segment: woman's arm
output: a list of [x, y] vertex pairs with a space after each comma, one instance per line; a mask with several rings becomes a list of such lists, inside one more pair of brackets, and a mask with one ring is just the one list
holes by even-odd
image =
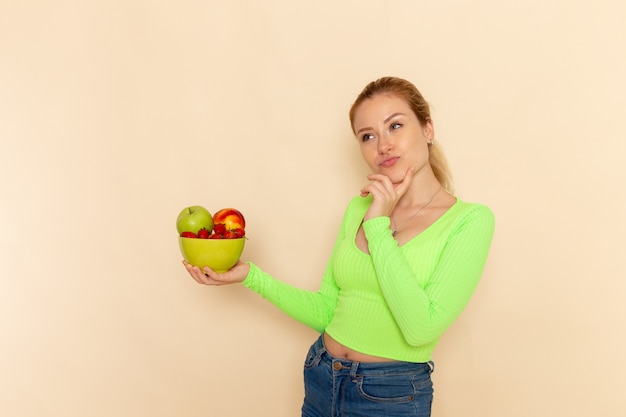
[[337, 301], [339, 290], [333, 274], [333, 260], [338, 246], [344, 238], [347, 225], [348, 210], [346, 210], [332, 253], [325, 270], [319, 290], [315, 292], [301, 289], [276, 279], [264, 272], [254, 264], [250, 263], [250, 271], [243, 284], [265, 298], [291, 317], [320, 332], [324, 330], [332, 318]]
[[[417, 277], [411, 268], [402, 250], [390, 234], [388, 217], [380, 217], [364, 222], [363, 226], [367, 237], [370, 251], [385, 300], [402, 332], [407, 343], [417, 346], [429, 343], [439, 337], [449, 327], [462, 311], [469, 300], [481, 276], [487, 257], [494, 229], [494, 218], [492, 213], [486, 206], [476, 205], [463, 214], [449, 236], [442, 252], [432, 256], [440, 256], [431, 277]], [[423, 287], [420, 282], [426, 283]]]
[[331, 262], [329, 262], [318, 292], [304, 290], [275, 279], [250, 262], [250, 272], [242, 284], [256, 292], [294, 319], [318, 331], [322, 332], [330, 321], [336, 304], [338, 289], [333, 278], [331, 268]]

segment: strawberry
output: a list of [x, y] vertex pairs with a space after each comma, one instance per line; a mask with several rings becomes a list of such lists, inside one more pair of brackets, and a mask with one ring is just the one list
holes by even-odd
[[203, 228], [198, 231], [197, 237], [201, 239], [208, 239], [210, 234], [210, 232], [205, 228]]
[[244, 232], [242, 228], [234, 228], [236, 229], [231, 229], [226, 231], [226, 232], [223, 236], [223, 238], [228, 239], [235, 239], [244, 237], [245, 232]]
[[241, 238], [245, 236], [245, 230], [242, 228], [235, 228], [230, 231], [231, 233], [232, 238]]
[[227, 232], [225, 224], [221, 223], [217, 224], [215, 224], [213, 228], [214, 234], [215, 234], [221, 238], [224, 238]]
[[180, 236], [182, 237], [189, 238], [196, 238], [198, 237], [195, 233], [187, 231], [183, 231]]

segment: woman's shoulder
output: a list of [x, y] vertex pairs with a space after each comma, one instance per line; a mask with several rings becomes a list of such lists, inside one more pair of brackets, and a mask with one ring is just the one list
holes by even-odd
[[352, 219], [357, 218], [360, 223], [363, 216], [372, 202], [372, 198], [368, 196], [362, 197], [357, 195], [353, 197], [349, 200], [345, 210], [344, 218], [350, 218]]
[[464, 200], [457, 196], [456, 197], [456, 202], [453, 206], [453, 208], [456, 207], [459, 211], [464, 212], [475, 212], [479, 214], [486, 215], [493, 215], [493, 212], [489, 206], [483, 203], [473, 202], [468, 201]]
[[368, 208], [371, 203], [372, 203], [372, 199], [371, 196], [369, 196], [363, 197], [359, 195], [355, 195], [349, 200], [347, 208], [349, 210], [353, 210], [363, 208]]
[[456, 196], [456, 203], [451, 208], [449, 214], [459, 222], [479, 222], [492, 225], [495, 223], [495, 216], [493, 210], [488, 205], [481, 203], [466, 201]]

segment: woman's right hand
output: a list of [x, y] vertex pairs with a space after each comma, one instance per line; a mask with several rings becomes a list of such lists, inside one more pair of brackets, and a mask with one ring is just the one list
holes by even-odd
[[407, 191], [413, 179], [414, 168], [410, 167], [406, 172], [402, 182], [394, 184], [388, 176], [381, 174], [370, 174], [367, 177], [370, 182], [360, 190], [360, 195], [364, 197], [370, 194], [373, 198], [372, 203], [364, 215], [364, 220], [368, 220], [375, 217], [382, 216], [390, 216], [398, 202], [404, 195]]
[[229, 270], [223, 273], [218, 273], [205, 266], [203, 270], [196, 266], [194, 266], [183, 260], [183, 264], [193, 279], [197, 282], [204, 285], [217, 286], [236, 283], [240, 283], [244, 281], [248, 274], [250, 269], [250, 265], [240, 261]]

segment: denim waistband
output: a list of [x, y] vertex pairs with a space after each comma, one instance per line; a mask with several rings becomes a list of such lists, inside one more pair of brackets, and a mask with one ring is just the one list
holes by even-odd
[[320, 362], [325, 364], [335, 371], [347, 371], [354, 375], [355, 373], [364, 374], [379, 374], [402, 373], [408, 372], [415, 373], [431, 373], [435, 370], [433, 361], [419, 363], [399, 361], [369, 362], [359, 362], [332, 356], [326, 349], [322, 334], [314, 343], [311, 347], [311, 362]]

